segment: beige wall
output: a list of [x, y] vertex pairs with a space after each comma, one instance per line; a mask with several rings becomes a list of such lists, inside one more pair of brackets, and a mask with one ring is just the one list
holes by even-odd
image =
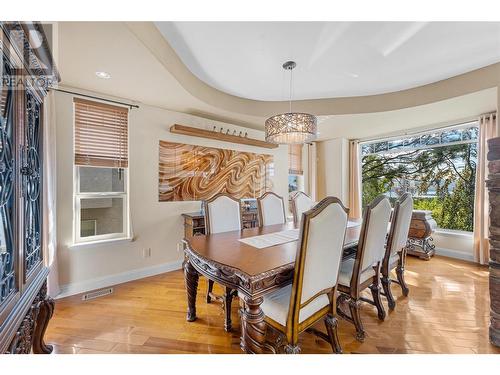
[[348, 203], [348, 188], [349, 158], [348, 140], [344, 138], [338, 138], [325, 141], [317, 142], [317, 200], [321, 200], [326, 196], [334, 196], [339, 198], [347, 207]]
[[[271, 150], [173, 134], [168, 131], [171, 124], [176, 123], [211, 129], [215, 125], [240, 131], [238, 127], [145, 105], [131, 111], [129, 128], [130, 150], [129, 160], [131, 220], [134, 240], [87, 247], [72, 247], [73, 232], [73, 114], [72, 95], [56, 93], [57, 145], [57, 215], [59, 277], [63, 293], [72, 293], [121, 282], [130, 277], [139, 277], [179, 267], [183, 254], [176, 249], [183, 236], [183, 222], [180, 215], [184, 212], [199, 211], [200, 202], [158, 202], [158, 141], [163, 140], [260, 153], [274, 154], [275, 169], [274, 184], [276, 193], [287, 196], [287, 177], [288, 167], [286, 146]], [[263, 132], [241, 128], [248, 133], [250, 137], [263, 138]], [[151, 247], [151, 257], [143, 258], [143, 250]]]

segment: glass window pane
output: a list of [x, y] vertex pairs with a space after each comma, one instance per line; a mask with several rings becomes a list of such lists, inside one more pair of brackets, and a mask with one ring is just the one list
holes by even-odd
[[472, 128], [465, 129], [463, 130], [462, 137], [463, 140], [476, 140], [478, 137], [478, 128], [476, 127], [470, 127]]
[[124, 192], [125, 180], [125, 170], [117, 168], [80, 167], [78, 166], [80, 174], [80, 192]]
[[289, 193], [298, 190], [298, 176], [296, 175], [289, 175], [288, 178], [288, 189]]
[[374, 151], [375, 153], [383, 151], [387, 151], [388, 147], [388, 142], [379, 142], [374, 144]]
[[457, 142], [461, 140], [461, 130], [451, 130], [447, 131], [444, 131], [441, 135], [441, 143], [446, 143]]
[[404, 141], [405, 148], [416, 148], [420, 146], [420, 136], [418, 136], [414, 137], [406, 138]]
[[80, 228], [81, 226], [80, 235], [82, 237], [87, 237], [95, 235], [100, 235], [124, 232], [123, 221], [123, 198], [119, 197], [117, 198], [82, 198], [80, 201], [80, 207], [81, 217]]
[[372, 144], [364, 144], [366, 145], [362, 145], [362, 155], [364, 155], [372, 153]]
[[430, 134], [424, 135], [421, 137], [421, 143], [424, 145], [431, 145], [438, 144], [440, 141], [440, 134], [438, 133], [434, 133]]
[[388, 142], [388, 149], [390, 150], [394, 149], [398, 149], [402, 148], [404, 144], [404, 140], [400, 139], [398, 140], [393, 140]]

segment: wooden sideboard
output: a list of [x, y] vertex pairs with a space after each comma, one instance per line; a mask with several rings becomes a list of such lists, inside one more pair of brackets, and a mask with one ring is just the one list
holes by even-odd
[[[184, 219], [184, 238], [190, 238], [196, 235], [205, 235], [205, 222], [203, 213], [199, 212], [193, 212], [191, 213], [183, 213], [182, 216]], [[258, 213], [256, 209], [252, 209], [248, 210], [242, 210], [242, 223], [244, 228], [252, 228], [258, 226]]]
[[[43, 249], [43, 207], [42, 203], [43, 177], [43, 105], [47, 90], [48, 81], [58, 81], [58, 75], [55, 69], [42, 25], [38, 23], [20, 22], [0, 22], [0, 52], [2, 68], [0, 94], [0, 353], [50, 353], [53, 349], [44, 343], [43, 338], [48, 323], [53, 313], [54, 303], [47, 295], [47, 282], [48, 270]], [[35, 39], [41, 41], [41, 45], [34, 46], [30, 45]]]
[[436, 222], [432, 217], [432, 212], [423, 210], [414, 210], [412, 214], [406, 250], [409, 255], [417, 256], [422, 259], [428, 260], [435, 254], [435, 247], [432, 236], [437, 226]]

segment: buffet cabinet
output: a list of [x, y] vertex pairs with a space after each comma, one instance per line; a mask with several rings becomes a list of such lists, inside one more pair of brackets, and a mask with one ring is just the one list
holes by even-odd
[[[184, 219], [184, 238], [190, 238], [197, 235], [205, 235], [205, 223], [204, 214], [201, 212], [194, 212], [190, 213], [183, 213], [182, 216]], [[244, 229], [249, 228], [258, 227], [258, 214], [256, 209], [251, 209], [249, 210], [242, 210], [241, 216], [242, 218], [242, 224]]]
[[50, 353], [53, 349], [44, 343], [43, 337], [49, 320], [53, 314], [54, 302], [47, 295], [47, 277], [49, 271], [45, 263], [43, 251], [43, 208], [42, 204], [43, 176], [43, 131], [43, 103], [48, 87], [48, 80], [58, 80], [44, 31], [42, 25], [37, 23], [0, 22], [1, 87], [0, 104], [0, 353]]
[[416, 256], [421, 259], [428, 260], [435, 254], [435, 246], [433, 243], [432, 235], [435, 231], [437, 227], [437, 223], [432, 216], [432, 211], [422, 210], [413, 210], [409, 231], [406, 250], [408, 255]]

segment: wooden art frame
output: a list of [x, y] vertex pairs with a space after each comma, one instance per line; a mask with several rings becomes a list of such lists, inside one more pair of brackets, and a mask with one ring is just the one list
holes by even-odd
[[195, 145], [159, 140], [158, 198], [160, 202], [181, 201], [203, 201], [219, 193], [225, 193], [239, 199], [246, 198], [255, 198], [273, 189], [274, 165], [274, 155], [266, 154]]

